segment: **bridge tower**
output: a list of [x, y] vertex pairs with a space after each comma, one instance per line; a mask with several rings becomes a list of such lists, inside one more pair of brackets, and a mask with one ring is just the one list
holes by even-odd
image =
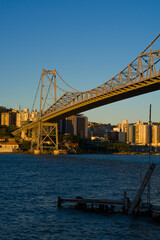
[[58, 150], [58, 123], [49, 121], [50, 122], [43, 122], [42, 117], [46, 110], [57, 101], [57, 96], [56, 75], [56, 70], [44, 70], [43, 68], [42, 73], [40, 80], [41, 89], [40, 92], [40, 103], [39, 114], [38, 125], [37, 129], [33, 130], [32, 138], [35, 133], [36, 130], [36, 147], [41, 153], [45, 151], [53, 151], [54, 149]]
[[38, 152], [50, 151], [57, 150], [58, 148], [58, 118], [56, 121], [51, 118], [48, 118], [51, 120], [46, 120], [46, 116], [58, 112], [59, 108], [66, 106], [68, 100], [70, 99], [65, 97], [67, 96], [65, 95], [70, 96], [68, 95], [74, 93], [78, 90], [76, 90], [67, 84], [61, 77], [55, 69], [53, 70], [48, 70], [42, 69], [42, 73], [34, 100], [32, 108], [32, 111], [34, 108], [38, 93], [40, 95], [39, 110], [39, 115], [38, 122], [32, 129], [31, 146], [36, 143], [36, 148]]

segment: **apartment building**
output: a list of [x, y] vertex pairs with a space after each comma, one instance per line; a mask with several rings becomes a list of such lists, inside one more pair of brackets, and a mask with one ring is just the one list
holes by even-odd
[[23, 126], [28, 123], [37, 120], [38, 116], [38, 114], [37, 110], [34, 110], [31, 112], [30, 113], [28, 108], [26, 108], [22, 111], [17, 112], [16, 119], [16, 126], [19, 127]]
[[128, 135], [128, 142], [131, 143], [135, 143], [135, 127], [132, 123], [130, 126], [129, 124]]
[[126, 139], [125, 139], [127, 143], [129, 140], [129, 127], [128, 120], [123, 120], [123, 122], [119, 124], [118, 125], [117, 127], [119, 128], [120, 132], [124, 132], [127, 134], [125, 135]]
[[65, 133], [72, 134], [80, 137], [81, 138], [87, 138], [88, 136], [88, 118], [85, 116], [78, 114], [80, 115], [74, 115], [61, 120], [60, 120], [58, 124], [59, 132], [64, 134]]
[[1, 125], [12, 126], [12, 125], [16, 126], [16, 117], [17, 111], [13, 110], [9, 112], [7, 112], [1, 113]]
[[148, 145], [151, 140], [152, 145], [155, 146], [160, 146], [160, 125], [156, 124], [151, 124], [151, 126], [150, 127], [149, 123], [144, 123], [139, 120], [137, 120], [135, 124], [128, 124], [128, 122], [127, 120], [123, 120], [123, 123], [118, 124], [116, 131], [123, 132], [127, 133], [126, 142], [133, 144], [146, 145], [146, 144]]
[[152, 128], [152, 145], [155, 146], [160, 146], [160, 125], [153, 125]]

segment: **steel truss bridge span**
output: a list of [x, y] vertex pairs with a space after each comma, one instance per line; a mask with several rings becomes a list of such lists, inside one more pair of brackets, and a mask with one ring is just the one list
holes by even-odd
[[[138, 57], [133, 60], [128, 66], [121, 71], [114, 77], [109, 80], [103, 84], [97, 87], [87, 91], [81, 92], [74, 89], [67, 84], [61, 77], [56, 70], [43, 70], [39, 85], [41, 85], [40, 108], [40, 116], [38, 120], [23, 127], [13, 133], [16, 134], [24, 129], [31, 129], [40, 122], [58, 122], [59, 120], [72, 115], [104, 105], [108, 104], [142, 94], [154, 91], [160, 89], [160, 49], [159, 45], [160, 33]], [[58, 85], [58, 77], [60, 80], [60, 85]]]

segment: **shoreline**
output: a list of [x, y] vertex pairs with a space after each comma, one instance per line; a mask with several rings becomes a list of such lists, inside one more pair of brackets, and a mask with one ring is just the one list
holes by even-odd
[[[116, 152], [110, 153], [98, 152], [100, 153], [94, 152], [90, 152], [92, 153], [75, 153], [59, 154], [60, 155], [76, 155], [91, 154], [97, 154], [112, 155], [149, 155], [149, 153], [139, 152]], [[29, 151], [23, 152], [19, 151], [21, 152], [0, 152], [0, 154], [22, 154], [35, 155], [37, 154], [33, 154], [35, 153]], [[47, 153], [42, 153], [40, 154], [37, 155], [56, 155], [57, 154]], [[151, 155], [160, 155], [160, 151], [159, 153], [151, 153]]]

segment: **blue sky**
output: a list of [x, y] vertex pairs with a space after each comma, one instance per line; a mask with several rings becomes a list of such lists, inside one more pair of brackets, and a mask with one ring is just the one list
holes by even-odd
[[[132, 1], [124, 0], [115, 0], [111, 1], [107, 0], [16, 0], [0, 0], [0, 97], [0, 105], [9, 107], [16, 108], [20, 105], [31, 109], [34, 97], [43, 68], [48, 69], [56, 69], [66, 82], [74, 88], [80, 91], [88, 90], [97, 86], [105, 82], [118, 73], [125, 67], [159, 34], [160, 18], [160, 0], [136, 0]], [[153, 121], [160, 121], [160, 109], [159, 105], [160, 91], [155, 92], [147, 94], [94, 109], [84, 113], [92, 121], [116, 124], [127, 118], [131, 122], [135, 122], [138, 118], [142, 121], [148, 121], [149, 104], [152, 104], [152, 117]]]

